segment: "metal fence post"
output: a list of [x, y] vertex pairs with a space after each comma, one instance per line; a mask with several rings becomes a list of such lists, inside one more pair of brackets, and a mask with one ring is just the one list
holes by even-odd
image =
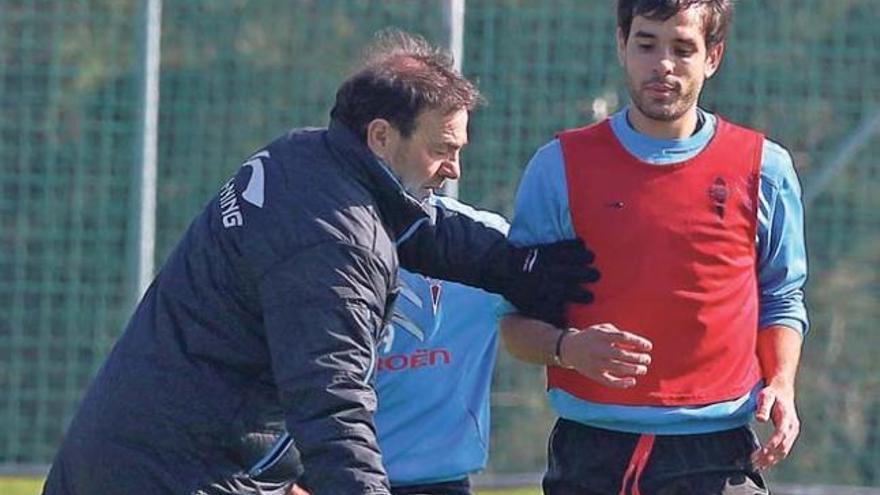
[[162, 0], [145, 0], [143, 59], [142, 109], [139, 190], [137, 250], [136, 299], [140, 299], [153, 279], [156, 236], [156, 211], [158, 120], [161, 22]]
[[[465, 6], [466, 0], [443, 0], [444, 22], [447, 35], [447, 47], [454, 59], [455, 69], [461, 72], [462, 68], [464, 53], [464, 30]], [[459, 195], [459, 185], [457, 180], [455, 181], [446, 181], [443, 190], [443, 194], [457, 199]]]

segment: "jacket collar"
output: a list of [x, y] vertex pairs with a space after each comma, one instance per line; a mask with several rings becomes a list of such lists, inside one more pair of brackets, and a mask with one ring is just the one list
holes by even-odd
[[330, 147], [335, 153], [344, 169], [367, 188], [377, 202], [383, 220], [394, 232], [397, 240], [417, 222], [431, 217], [428, 205], [409, 194], [388, 166], [379, 158], [345, 125], [336, 119], [332, 119], [327, 132], [327, 140]]

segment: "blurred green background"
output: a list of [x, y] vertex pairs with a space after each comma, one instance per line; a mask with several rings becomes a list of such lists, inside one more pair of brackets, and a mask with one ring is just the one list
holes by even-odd
[[[137, 206], [142, 144], [144, 27], [143, 2], [134, 0], [4, 0], [0, 6], [0, 323], [0, 464], [9, 472], [34, 470], [49, 463], [83, 390], [124, 325], [136, 301]], [[707, 86], [702, 105], [737, 122], [762, 129], [791, 150], [806, 190], [811, 275], [807, 294], [814, 328], [807, 341], [800, 379], [801, 438], [793, 456], [772, 474], [779, 481], [880, 486], [880, 271], [880, 19], [877, 0], [743, 0], [739, 2], [722, 70]], [[292, 126], [324, 126], [336, 88], [376, 29], [392, 26], [408, 29], [442, 45], [447, 39], [443, 1], [291, 0], [164, 0], [162, 13], [158, 153], [157, 267], [193, 216], [251, 152]], [[524, 165], [534, 150], [562, 129], [591, 123], [622, 107], [626, 100], [615, 56], [613, 8], [608, 0], [469, 0], [465, 7], [463, 72], [476, 80], [490, 103], [470, 120], [471, 143], [463, 157], [462, 199], [507, 214]], [[544, 401], [542, 369], [517, 363], [501, 352], [494, 385], [491, 473], [529, 473], [543, 470], [546, 438], [553, 418]]]

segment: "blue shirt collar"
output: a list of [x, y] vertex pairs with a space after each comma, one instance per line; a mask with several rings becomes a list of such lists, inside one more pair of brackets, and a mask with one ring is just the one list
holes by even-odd
[[610, 124], [616, 137], [628, 152], [640, 160], [647, 163], [661, 165], [681, 162], [694, 157], [704, 149], [714, 134], [716, 126], [716, 120], [715, 116], [698, 108], [698, 118], [702, 125], [696, 133], [684, 139], [657, 139], [638, 132], [632, 127], [627, 118], [628, 106], [613, 115], [610, 119]]

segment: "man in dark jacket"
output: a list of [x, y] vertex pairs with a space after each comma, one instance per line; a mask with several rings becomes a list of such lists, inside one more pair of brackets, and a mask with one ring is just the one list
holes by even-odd
[[451, 67], [449, 59], [420, 40], [399, 33], [386, 37], [363, 67], [340, 86], [329, 129], [292, 131], [255, 153], [225, 185], [193, 223], [158, 275], [92, 385], [71, 424], [46, 483], [44, 494], [209, 494], [282, 493], [295, 474], [287, 467], [293, 457], [289, 437], [280, 436], [286, 426], [295, 439], [314, 495], [383, 494], [389, 493], [372, 422], [376, 399], [371, 383], [378, 339], [395, 296], [398, 264], [414, 271], [499, 292], [529, 314], [551, 320], [559, 318], [564, 301], [589, 299], [581, 283], [596, 278], [587, 253], [579, 243], [566, 243], [531, 249], [512, 248], [501, 234], [467, 218], [429, 208], [417, 198], [459, 175], [458, 154], [466, 142], [467, 115], [479, 101], [478, 91]]

